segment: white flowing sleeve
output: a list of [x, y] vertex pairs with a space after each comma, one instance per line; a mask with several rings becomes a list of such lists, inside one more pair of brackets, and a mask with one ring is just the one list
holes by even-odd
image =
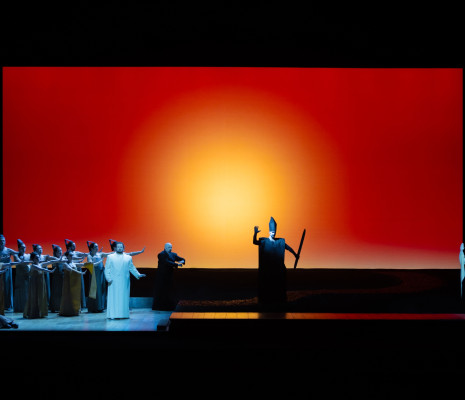
[[108, 283], [109, 282], [112, 280], [111, 274], [112, 264], [112, 257], [107, 257], [107, 261], [105, 265], [104, 272], [105, 277]]
[[136, 277], [138, 279], [139, 279], [141, 274], [138, 271], [135, 267], [132, 260], [132, 257], [130, 257], [129, 264], [129, 269], [130, 273]]

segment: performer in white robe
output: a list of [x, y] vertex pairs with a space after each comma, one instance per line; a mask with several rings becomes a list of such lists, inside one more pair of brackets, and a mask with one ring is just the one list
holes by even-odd
[[107, 312], [107, 318], [113, 319], [120, 318], [129, 318], [130, 281], [130, 272], [138, 279], [145, 276], [145, 274], [140, 274], [133, 264], [132, 257], [127, 254], [124, 254], [124, 247], [123, 243], [118, 243], [116, 247], [116, 253], [108, 255], [104, 271], [105, 277], [108, 283]]

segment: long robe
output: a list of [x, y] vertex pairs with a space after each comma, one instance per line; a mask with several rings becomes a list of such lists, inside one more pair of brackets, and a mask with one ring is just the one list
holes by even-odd
[[[50, 300], [50, 277], [48, 273], [45, 273], [44, 278], [45, 286], [46, 290], [47, 306], [48, 307]], [[41, 254], [39, 257], [39, 262], [41, 263], [49, 260], [49, 257], [50, 256]]]
[[35, 318], [42, 318], [48, 316], [48, 309], [47, 298], [46, 285], [44, 277], [45, 272], [36, 270], [31, 267], [27, 301], [23, 313], [23, 317], [32, 319]]
[[97, 253], [96, 255], [90, 258], [88, 254], [88, 260], [92, 259], [93, 263], [92, 270], [88, 269], [91, 274], [89, 293], [87, 300], [87, 304], [88, 312], [95, 313], [102, 312], [106, 308], [107, 294], [107, 282], [105, 278], [103, 262], [97, 264], [98, 261], [102, 260], [102, 257]]
[[[14, 312], [20, 313], [24, 312], [25, 307], [28, 295], [30, 269], [30, 265], [16, 265], [16, 271], [14, 283]], [[17, 261], [30, 261], [30, 254], [26, 254], [17, 257]]]
[[2, 278], [3, 273], [0, 276], [0, 315], [4, 315], [4, 303], [5, 305], [4, 296], [4, 282]]
[[267, 238], [259, 238], [259, 257], [258, 280], [258, 300], [260, 305], [280, 305], [286, 302], [286, 268], [284, 262], [284, 256], [286, 248], [285, 240], [282, 238], [275, 238], [274, 242]]
[[161, 310], [168, 311], [172, 310], [176, 307], [177, 301], [174, 285], [173, 274], [174, 270], [177, 266], [176, 261], [186, 261], [181, 257], [179, 257], [176, 253], [163, 251], [158, 254], [158, 265], [155, 283], [154, 294], [152, 309], [155, 310]]
[[50, 282], [50, 299], [49, 306], [51, 312], [58, 312], [60, 308], [62, 295], [64, 275], [64, 268], [63, 263], [59, 263], [54, 265], [55, 271], [51, 273]]
[[[12, 310], [14, 305], [13, 292], [14, 294], [13, 287], [13, 274], [11, 268], [7, 268], [6, 272], [0, 275], [0, 280], [2, 278], [3, 282], [4, 310]], [[11, 255], [13, 255], [13, 250], [5, 247], [0, 254], [0, 262], [7, 263], [11, 262]]]
[[131, 255], [115, 253], [109, 255], [104, 269], [105, 277], [108, 282], [107, 313], [107, 318], [113, 319], [118, 318], [129, 318], [130, 281], [130, 273], [139, 278], [141, 274], [137, 270], [133, 264]]
[[79, 315], [81, 307], [81, 277], [82, 275], [76, 272], [65, 269], [64, 271], [63, 280], [62, 294], [61, 298], [59, 316], [75, 316]]

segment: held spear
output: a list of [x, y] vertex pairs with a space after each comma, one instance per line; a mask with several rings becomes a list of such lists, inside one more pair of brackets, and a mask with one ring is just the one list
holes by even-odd
[[306, 232], [306, 229], [304, 229], [301, 239], [297, 255], [294, 266], [294, 269], [296, 269], [298, 261], [299, 260], [301, 251], [305, 236]]

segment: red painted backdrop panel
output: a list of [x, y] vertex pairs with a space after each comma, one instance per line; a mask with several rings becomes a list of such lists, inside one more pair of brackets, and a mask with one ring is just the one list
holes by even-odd
[[[270, 215], [278, 221], [278, 234], [297, 250], [303, 228], [307, 229], [300, 267], [457, 268], [463, 225], [463, 102], [462, 69], [199, 68], [119, 68], [115, 67], [3, 68], [3, 210], [4, 232], [9, 247], [16, 248], [16, 238], [21, 238], [31, 251], [31, 243], [41, 243], [49, 254], [52, 242], [63, 245], [65, 237], [76, 241], [78, 250], [86, 251], [86, 240], [96, 241], [108, 251], [108, 238], [125, 241], [127, 251], [147, 249], [134, 260], [137, 266], [156, 266], [156, 255], [167, 241], [194, 267], [257, 267], [257, 248], [252, 245], [253, 226], [257, 224], [266, 236]], [[286, 256], [288, 267], [293, 265], [292, 256]]]

